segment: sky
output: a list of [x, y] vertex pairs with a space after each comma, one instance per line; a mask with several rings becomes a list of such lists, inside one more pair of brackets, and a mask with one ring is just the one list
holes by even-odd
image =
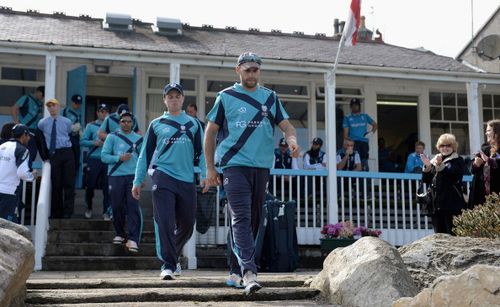
[[[182, 23], [188, 23], [192, 26], [212, 25], [216, 28], [223, 28], [227, 26], [233, 26], [244, 31], [255, 27], [263, 31], [278, 29], [285, 33], [300, 31], [306, 34], [324, 33], [329, 36], [333, 35], [333, 22], [335, 18], [346, 21], [350, 0], [310, 0], [306, 1], [286, 0], [255, 0], [251, 1], [225, 0], [204, 1], [200, 0], [162, 1], [142, 0], [138, 1], [122, 0], [86, 0], [82, 1], [38, 0], [0, 0], [0, 6], [10, 7], [16, 11], [37, 10], [41, 13], [63, 12], [67, 15], [76, 16], [86, 14], [96, 18], [104, 18], [107, 12], [127, 14], [142, 21], [154, 23], [157, 17], [166, 17], [180, 19]], [[424, 48], [438, 54], [455, 58], [470, 41], [473, 33], [477, 32], [491, 16], [500, 4], [500, 0], [362, 0], [361, 12], [366, 18], [366, 27], [371, 30], [379, 29], [386, 43], [409, 48]]]

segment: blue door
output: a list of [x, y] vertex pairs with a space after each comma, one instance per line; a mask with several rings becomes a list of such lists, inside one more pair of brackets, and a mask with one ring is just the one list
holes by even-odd
[[[80, 121], [81, 129], [83, 130], [85, 126], [85, 107], [87, 79], [87, 70], [85, 64], [67, 72], [67, 91], [66, 104], [69, 105], [71, 104], [71, 97], [76, 94], [80, 95], [83, 99], [80, 110], [81, 110], [81, 114]], [[75, 181], [76, 188], [82, 188], [83, 166], [83, 155], [80, 149], [79, 144], [74, 144], [78, 149], [76, 159], [77, 159], [78, 167], [76, 173], [76, 183]]]

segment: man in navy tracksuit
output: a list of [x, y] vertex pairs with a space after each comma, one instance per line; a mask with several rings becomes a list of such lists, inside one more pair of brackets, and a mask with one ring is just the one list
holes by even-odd
[[132, 197], [131, 191], [139, 153], [143, 140], [140, 135], [132, 131], [133, 117], [131, 113], [125, 111], [120, 114], [120, 130], [111, 133], [107, 136], [102, 149], [101, 158], [104, 163], [108, 164], [108, 180], [112, 211], [113, 211], [113, 223], [116, 235], [112, 243], [119, 244], [124, 243], [126, 238], [124, 229], [126, 216], [127, 217], [128, 235], [126, 246], [131, 252], [138, 252], [138, 245], [142, 231], [142, 213], [138, 201]]
[[[258, 229], [270, 169], [273, 165], [274, 129], [276, 125], [283, 131], [293, 157], [297, 156], [299, 150], [294, 127], [287, 121], [288, 116], [275, 92], [259, 85], [261, 58], [250, 52], [244, 52], [239, 58], [235, 69], [240, 78], [240, 82], [220, 92], [217, 97], [213, 108], [208, 115], [208, 122], [204, 144], [207, 164], [207, 178], [205, 182], [205, 191], [210, 186], [220, 185], [220, 178], [215, 166], [216, 161], [223, 170], [223, 183], [229, 204], [229, 212], [231, 217], [230, 240], [233, 256], [230, 265], [230, 275], [225, 284], [235, 287], [245, 287], [245, 293], [250, 294], [260, 289], [256, 276], [257, 270], [254, 257], [255, 253], [254, 239]], [[215, 154], [216, 139], [220, 128], [226, 137], [217, 146], [217, 150]]]
[[109, 113], [109, 107], [105, 104], [99, 104], [97, 111], [97, 120], [88, 124], [85, 129], [84, 133], [80, 142], [81, 146], [89, 148], [87, 155], [88, 156], [86, 170], [86, 189], [85, 200], [87, 205], [87, 209], [84, 216], [88, 219], [92, 217], [92, 205], [94, 194], [94, 190], [99, 187], [102, 187], [103, 195], [103, 218], [106, 220], [110, 220], [110, 215], [108, 211], [109, 205], [109, 198], [107, 176], [107, 165], [101, 161], [101, 153], [103, 142], [98, 135], [98, 131], [103, 121]]
[[153, 182], [152, 191], [154, 211], [154, 219], [157, 249], [157, 256], [163, 262], [160, 275], [162, 279], [167, 280], [173, 279], [173, 275], [180, 274], [178, 259], [183, 247], [192, 235], [195, 221], [196, 207], [196, 192], [194, 178], [194, 158], [200, 156], [199, 166], [203, 175], [205, 171], [205, 163], [202, 151], [203, 130], [196, 119], [186, 114], [182, 109], [184, 95], [182, 86], [176, 83], [172, 83], [165, 86], [164, 91], [164, 102], [168, 111], [151, 122], [145, 136], [145, 146], [142, 147], [136, 171], [132, 193], [135, 198], [140, 199], [141, 187], [154, 154], [152, 181]]

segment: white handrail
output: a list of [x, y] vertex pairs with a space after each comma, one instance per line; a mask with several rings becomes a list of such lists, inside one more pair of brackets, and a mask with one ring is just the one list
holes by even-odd
[[51, 198], [51, 167], [50, 162], [44, 162], [42, 169], [42, 176], [39, 195], [38, 199], [36, 216], [35, 235], [35, 270], [37, 271], [42, 269], [42, 259], [45, 253], [45, 249], [47, 240], [47, 234], [49, 227], [48, 219], [50, 214]]

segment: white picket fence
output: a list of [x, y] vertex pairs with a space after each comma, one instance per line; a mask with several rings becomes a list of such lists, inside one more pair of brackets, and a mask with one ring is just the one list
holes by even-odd
[[[385, 173], [345, 171], [337, 171], [337, 185], [338, 195], [336, 201], [327, 202], [327, 170], [292, 170], [272, 169], [269, 187], [270, 193], [284, 201], [295, 200], [297, 207], [297, 228], [298, 244], [303, 245], [319, 245], [320, 233], [323, 226], [328, 223], [328, 214], [331, 209], [328, 205], [337, 206], [338, 221], [352, 221], [355, 225], [382, 230], [381, 238], [396, 246], [407, 244], [425, 236], [433, 233], [432, 226], [428, 217], [420, 214], [420, 207], [415, 197], [421, 178], [421, 174]], [[197, 245], [226, 244], [229, 221], [225, 207], [225, 202], [221, 201], [218, 193], [215, 202], [213, 216], [209, 229], [205, 234], [198, 233]], [[464, 176], [464, 181], [469, 186], [472, 176]]]

